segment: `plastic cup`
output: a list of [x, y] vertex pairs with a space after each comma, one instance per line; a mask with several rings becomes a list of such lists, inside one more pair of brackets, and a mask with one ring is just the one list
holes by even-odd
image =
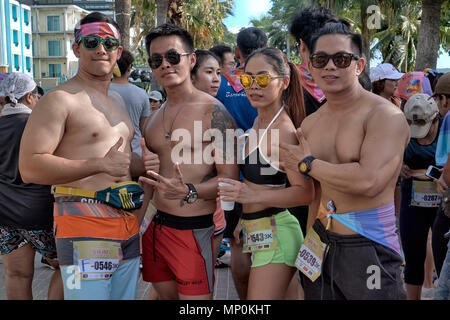
[[[223, 201], [223, 196], [220, 196], [220, 202], [221, 208], [225, 211], [229, 211], [233, 210], [234, 206], [234, 200], [233, 202], [227, 201]], [[223, 182], [219, 182], [219, 186], [232, 186], [232, 184], [227, 183]]]

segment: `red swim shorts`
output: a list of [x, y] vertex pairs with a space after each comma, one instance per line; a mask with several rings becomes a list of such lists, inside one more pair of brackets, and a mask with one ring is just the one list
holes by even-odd
[[212, 214], [194, 217], [179, 217], [158, 210], [153, 220], [142, 238], [143, 280], [149, 282], [159, 282], [175, 280], [180, 294], [193, 296], [198, 295], [203, 295], [212, 293], [214, 286], [213, 238], [214, 227]]

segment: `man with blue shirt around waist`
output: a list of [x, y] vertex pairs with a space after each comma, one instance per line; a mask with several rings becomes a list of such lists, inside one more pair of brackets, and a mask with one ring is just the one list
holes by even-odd
[[405, 299], [405, 294], [400, 273], [401, 259], [399, 241], [395, 229], [394, 190], [401, 167], [404, 149], [409, 141], [409, 128], [403, 113], [388, 101], [365, 90], [358, 82], [358, 77], [364, 69], [365, 61], [361, 56], [362, 46], [361, 35], [352, 33], [349, 24], [343, 21], [327, 22], [313, 39], [309, 64], [313, 78], [326, 96], [327, 102], [317, 111], [305, 119], [297, 133], [299, 141], [299, 146], [281, 144], [280, 158], [285, 167], [299, 170], [306, 179], [314, 178], [315, 182], [316, 197], [309, 211], [308, 231], [297, 258], [296, 265], [302, 272], [305, 299]]

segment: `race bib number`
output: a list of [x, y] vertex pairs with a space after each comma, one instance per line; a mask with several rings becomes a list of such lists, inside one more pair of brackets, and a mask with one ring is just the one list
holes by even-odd
[[436, 183], [432, 181], [423, 181], [413, 180], [411, 200], [410, 206], [427, 207], [429, 208], [434, 207], [439, 207], [441, 203], [442, 198], [441, 194], [437, 193]]
[[319, 235], [311, 228], [307, 233], [306, 237], [299, 251], [295, 264], [298, 269], [313, 282], [320, 276], [321, 272], [321, 268], [325, 252], [326, 244], [321, 241]]
[[121, 247], [119, 243], [106, 241], [74, 241], [73, 245], [74, 247], [74, 263], [78, 265], [81, 275], [81, 280], [108, 280], [117, 269], [122, 258]]
[[262, 218], [253, 220], [242, 220], [243, 232], [243, 252], [248, 252], [263, 251], [272, 250], [276, 249], [277, 245], [275, 217], [266, 217]]
[[140, 235], [143, 235], [146, 231], [148, 227], [152, 221], [157, 211], [157, 210], [154, 205], [150, 202], [148, 205], [148, 207], [142, 222], [140, 228]]

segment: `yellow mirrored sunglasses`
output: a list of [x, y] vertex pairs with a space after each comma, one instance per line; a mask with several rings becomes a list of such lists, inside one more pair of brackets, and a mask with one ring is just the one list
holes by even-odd
[[270, 83], [272, 79], [284, 78], [284, 76], [280, 76], [274, 77], [268, 74], [262, 74], [254, 76], [254, 75], [245, 74], [241, 74], [240, 77], [240, 82], [242, 86], [245, 89], [249, 89], [252, 85], [254, 80], [255, 82], [259, 88], [266, 88]]

